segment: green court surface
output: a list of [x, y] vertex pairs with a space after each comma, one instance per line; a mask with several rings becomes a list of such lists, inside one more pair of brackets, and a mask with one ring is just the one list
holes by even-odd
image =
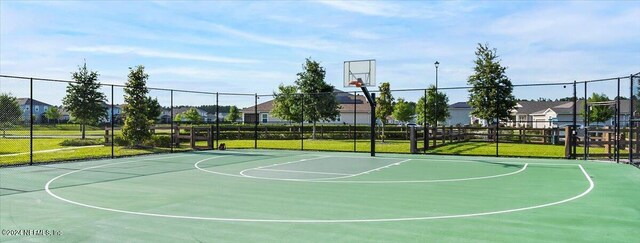
[[640, 170], [628, 165], [586, 161], [419, 155], [382, 154], [373, 158], [365, 154], [350, 153], [253, 150], [234, 150], [153, 155], [105, 160], [0, 168], [0, 242], [44, 241], [67, 242], [231, 242], [373, 242], [636, 242], [640, 237]]

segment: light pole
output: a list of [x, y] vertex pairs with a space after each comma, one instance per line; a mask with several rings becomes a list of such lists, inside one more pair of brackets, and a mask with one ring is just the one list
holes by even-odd
[[[437, 60], [434, 64], [436, 69], [436, 73], [435, 86], [436, 97], [437, 97], [438, 91], [438, 68], [440, 63]], [[439, 101], [435, 100], [435, 104], [434, 105], [435, 110], [434, 115], [436, 115], [435, 124], [436, 129], [437, 129], [438, 121], [437, 117], [438, 113], [438, 102]], [[425, 98], [426, 100], [426, 97]]]
[[436, 69], [436, 77], [435, 75], [436, 79], [434, 80], [436, 80], [435, 84], [436, 90], [437, 92], [438, 84], [438, 68], [440, 63], [437, 60], [434, 64]]

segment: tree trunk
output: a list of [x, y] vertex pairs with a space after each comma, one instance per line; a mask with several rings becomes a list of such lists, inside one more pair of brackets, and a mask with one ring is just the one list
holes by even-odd
[[313, 122], [312, 131], [312, 139], [314, 139], [315, 141], [316, 137], [316, 121]]
[[382, 130], [381, 143], [384, 143], [385, 141], [385, 124], [383, 121], [381, 128]]
[[85, 129], [85, 124], [81, 124], [81, 139], [85, 139], [85, 133], [86, 127]]

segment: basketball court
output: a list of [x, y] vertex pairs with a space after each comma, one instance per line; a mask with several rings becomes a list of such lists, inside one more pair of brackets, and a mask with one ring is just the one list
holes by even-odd
[[359, 153], [236, 150], [166, 154], [83, 162], [7, 168], [0, 170], [2, 181], [0, 204], [2, 230], [50, 230], [60, 232], [57, 236], [11, 235], [9, 231], [3, 233], [1, 241], [50, 240], [70, 242], [85, 241], [126, 241], [132, 239], [147, 241], [244, 241], [278, 242], [303, 240], [354, 242], [371, 240], [378, 241], [566, 241], [578, 240], [631, 242], [638, 238], [640, 192], [634, 186], [640, 179], [640, 171], [621, 164], [580, 161], [385, 154], [374, 157]]

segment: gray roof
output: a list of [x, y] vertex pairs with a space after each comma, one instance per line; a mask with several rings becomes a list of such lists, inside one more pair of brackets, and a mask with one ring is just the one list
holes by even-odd
[[[543, 107], [539, 110], [528, 114], [537, 114], [542, 113], [549, 109], [553, 110], [556, 114], [573, 114], [573, 101], [564, 101], [554, 106], [547, 107]], [[629, 111], [631, 103], [630, 100], [620, 100], [620, 114], [629, 114]], [[575, 103], [577, 103], [577, 107], [576, 109], [578, 115], [583, 111], [584, 107], [584, 100], [579, 100]], [[548, 103], [555, 103], [553, 102], [545, 102]], [[520, 113], [520, 110], [517, 111]]]
[[469, 102], [459, 102], [449, 105], [449, 108], [471, 108], [471, 106], [467, 103]]
[[517, 114], [521, 115], [530, 114], [540, 113], [545, 111], [546, 109], [558, 106], [567, 103], [567, 101], [521, 101], [517, 102], [517, 104], [522, 107], [517, 107]]
[[[16, 100], [18, 104], [22, 106], [23, 105], [30, 105], [31, 99], [29, 98], [17, 98]], [[33, 105], [50, 106], [52, 105], [33, 99]]]

